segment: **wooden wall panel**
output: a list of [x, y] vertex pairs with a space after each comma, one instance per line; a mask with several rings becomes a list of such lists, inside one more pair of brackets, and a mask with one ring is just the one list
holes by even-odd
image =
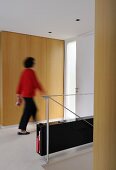
[[1, 32], [0, 34], [0, 126], [2, 123], [2, 45], [1, 41], [2, 37], [1, 36]]
[[116, 5], [116, 1], [114, 0], [96, 0], [96, 14], [95, 35], [95, 87], [94, 110], [95, 114], [94, 123], [94, 170], [115, 170], [116, 168], [116, 21], [115, 23], [116, 17], [115, 9]]
[[[62, 89], [63, 81], [63, 71], [64, 59], [64, 45], [63, 41], [59, 41], [51, 39], [47, 39], [47, 86], [49, 94], [56, 95], [63, 94], [63, 87]], [[52, 103], [50, 100], [50, 117], [54, 118], [63, 117], [63, 108], [57, 104], [52, 101]], [[63, 104], [63, 97], [55, 97], [53, 98], [62, 104]]]
[[[20, 108], [15, 106], [16, 98], [16, 89], [19, 79], [20, 74], [23, 69], [23, 67], [22, 63], [25, 57], [29, 56], [33, 56], [36, 60], [35, 70], [37, 75], [42, 83], [45, 89], [49, 94], [53, 92], [52, 91], [50, 87], [50, 83], [47, 82], [47, 77], [51, 76], [50, 77], [50, 81], [53, 81], [56, 76], [56, 72], [60, 83], [57, 83], [57, 88], [55, 93], [63, 92], [63, 60], [64, 54], [63, 56], [64, 46], [63, 47], [64, 42], [63, 41], [55, 40], [51, 40], [56, 44], [54, 45], [49, 45], [49, 42], [48, 45], [48, 49], [49, 47], [50, 46], [50, 49], [55, 52], [54, 53], [46, 54], [50, 52], [49, 49], [47, 52], [47, 45], [48, 39], [46, 38], [34, 36], [20, 34], [8, 32], [1, 32], [3, 38], [2, 39], [2, 47], [3, 55], [2, 53], [3, 65], [2, 73], [3, 79], [3, 89], [2, 87], [3, 93], [3, 125], [10, 125], [19, 123], [20, 117], [22, 113], [23, 108], [23, 104]], [[39, 109], [38, 116], [38, 120], [42, 120], [45, 119], [45, 102], [43, 98], [38, 95], [36, 97], [36, 102]], [[48, 55], [52, 64], [52, 60], [51, 56], [55, 55], [57, 55], [56, 56], [54, 61], [58, 60], [59, 63], [58, 62], [55, 68], [54, 66], [55, 72], [54, 73], [49, 71], [51, 70], [47, 65], [48, 64], [50, 65], [48, 66], [54, 67], [50, 64], [50, 60], [47, 64], [47, 59]], [[59, 66], [60, 70], [58, 73], [56, 70]], [[64, 113], [60, 111], [60, 117]], [[60, 58], [57, 56], [60, 55]], [[60, 89], [61, 88], [60, 92], [58, 89]], [[61, 60], [60, 62], [59, 59]], [[53, 91], [54, 93], [54, 88]], [[52, 70], [53, 71], [53, 67]]]
[[16, 107], [15, 103], [16, 101], [16, 87], [18, 83], [19, 79], [19, 76], [22, 70], [22, 62], [24, 58], [26, 55], [26, 36], [24, 35], [13, 33], [6, 32], [2, 32], [2, 36], [3, 36], [2, 40], [3, 46], [3, 125], [8, 125], [17, 124], [20, 118], [22, 110], [22, 107]]
[[[47, 91], [46, 84], [46, 38], [38, 37], [34, 36], [30, 36], [30, 43], [31, 41], [30, 52], [31, 56], [32, 56], [36, 59], [35, 70], [38, 78], [42, 84], [45, 90]], [[45, 118], [45, 102], [44, 98], [39, 95], [39, 93], [36, 94], [38, 95], [34, 98], [36, 98], [36, 102], [38, 106], [38, 120], [44, 120]]]

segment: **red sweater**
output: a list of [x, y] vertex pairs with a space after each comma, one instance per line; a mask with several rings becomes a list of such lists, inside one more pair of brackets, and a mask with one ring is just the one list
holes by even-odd
[[37, 80], [34, 70], [33, 70], [29, 68], [25, 68], [20, 77], [20, 79], [17, 89], [16, 93], [21, 95], [23, 97], [28, 97], [30, 98], [36, 95], [35, 94], [36, 89], [41, 90], [39, 91], [44, 92], [44, 90], [40, 82], [38, 81], [40, 80]]

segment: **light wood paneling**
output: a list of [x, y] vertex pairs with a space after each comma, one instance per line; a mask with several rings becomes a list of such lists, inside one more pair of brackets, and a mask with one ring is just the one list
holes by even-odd
[[1, 40], [2, 42], [1, 32], [0, 35], [0, 126], [2, 123], [2, 45]]
[[[47, 86], [49, 94], [56, 95], [54, 94], [60, 95], [58, 94], [63, 94], [63, 87], [62, 89], [63, 81], [63, 73], [64, 57], [64, 45], [63, 41], [59, 41], [51, 39], [47, 39]], [[63, 108], [57, 104], [52, 101], [52, 103], [50, 100], [50, 117], [55, 118], [62, 117], [63, 115]], [[55, 97], [53, 98], [62, 104], [63, 104], [63, 97]]]
[[15, 103], [16, 101], [16, 87], [18, 83], [19, 79], [19, 76], [22, 70], [22, 62], [24, 58], [26, 55], [26, 36], [24, 35], [13, 33], [6, 32], [2, 32], [2, 36], [3, 36], [2, 40], [3, 50], [3, 125], [8, 125], [17, 124], [19, 120], [22, 113], [22, 107], [16, 107]]
[[[54, 92], [53, 84], [51, 89], [50, 86], [50, 81], [53, 82], [53, 81], [56, 77], [56, 72], [57, 74], [57, 80], [61, 83], [57, 83], [56, 93], [63, 92], [63, 60], [64, 56], [63, 54], [64, 48], [63, 43], [64, 45], [64, 41], [55, 40], [51, 40], [56, 44], [49, 45], [48, 40], [49, 39], [45, 38], [34, 36], [20, 34], [8, 32], [1, 32], [2, 36], [2, 52], [3, 50], [2, 57], [3, 62], [2, 66], [3, 88], [2, 86], [3, 96], [3, 125], [10, 125], [19, 123], [23, 108], [23, 104], [20, 108], [15, 106], [16, 98], [16, 89], [19, 79], [20, 74], [23, 69], [23, 67], [22, 63], [25, 57], [30, 56], [34, 57], [36, 60], [35, 70], [37, 75], [42, 83], [45, 89], [49, 94], [53, 92]], [[36, 97], [36, 102], [39, 109], [38, 120], [42, 120], [45, 119], [45, 102], [43, 98], [38, 95]], [[50, 52], [47, 48], [47, 43], [48, 45], [48, 49], [50, 46], [50, 50], [55, 52], [52, 54], [53, 53], [47, 54]], [[52, 65], [54, 60], [55, 62], [56, 67], [53, 67]], [[62, 115], [63, 117], [63, 109], [61, 115], [61, 110], [58, 117]], [[50, 60], [47, 64], [47, 59], [48, 55]], [[51, 77], [50, 78], [49, 84], [47, 78], [47, 77]], [[51, 58], [54, 54], [55, 58]], [[60, 69], [58, 73], [58, 68]], [[51, 69], [52, 67], [52, 71], [51, 73]], [[46, 65], [49, 64], [49, 66]], [[58, 57], [59, 54], [59, 59]], [[53, 61], [51, 60], [54, 59]], [[61, 89], [60, 91], [58, 90]]]
[[96, 13], [95, 34], [95, 97], [94, 102], [95, 100], [94, 107], [95, 116], [94, 123], [94, 170], [115, 170], [116, 168], [116, 11], [115, 13], [116, 1], [114, 0], [96, 0]]
[[[33, 56], [36, 60], [35, 68], [37, 76], [42, 84], [45, 90], [47, 91], [46, 82], [46, 38], [38, 37], [34, 36], [30, 36], [30, 41], [31, 43], [30, 48], [30, 52], [31, 56]], [[44, 120], [45, 118], [45, 103], [44, 98], [43, 98], [38, 94], [40, 93], [37, 93], [36, 100], [36, 102], [38, 106], [38, 120]]]

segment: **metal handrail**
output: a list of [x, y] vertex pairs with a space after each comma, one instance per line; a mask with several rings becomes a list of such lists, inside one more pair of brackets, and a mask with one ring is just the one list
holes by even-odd
[[50, 97], [49, 96], [50, 99], [58, 104], [64, 108], [72, 113], [79, 118], [80, 118], [87, 123], [93, 127], [94, 126], [83, 118], [78, 115], [69, 109], [65, 106], [63, 105], [59, 102]]
[[41, 96], [45, 98], [46, 97], [56, 97], [60, 96], [58, 97], [63, 96], [67, 96], [80, 95], [93, 95], [95, 93], [78, 93], [74, 94], [62, 94], [58, 95], [60, 94], [54, 95], [45, 95]]
[[[93, 127], [93, 125], [86, 120], [75, 113], [59, 102], [53, 99], [52, 97], [63, 96], [68, 96], [77, 95], [79, 94], [64, 94], [60, 95], [49, 95], [41, 96], [45, 98], [46, 102], [46, 112], [47, 126], [47, 164], [49, 160], [49, 99], [50, 99], [58, 104], [64, 108], [72, 113], [79, 118], [81, 118], [81, 120], [82, 120], [88, 124]], [[84, 94], [85, 93], [79, 95], [83, 95], [93, 94], [95, 93], [88, 93]]]

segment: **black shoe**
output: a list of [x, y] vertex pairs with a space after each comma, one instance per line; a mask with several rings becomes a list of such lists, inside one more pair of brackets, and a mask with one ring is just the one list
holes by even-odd
[[25, 131], [23, 132], [19, 132], [16, 134], [21, 135], [27, 135], [31, 133], [29, 132]]

